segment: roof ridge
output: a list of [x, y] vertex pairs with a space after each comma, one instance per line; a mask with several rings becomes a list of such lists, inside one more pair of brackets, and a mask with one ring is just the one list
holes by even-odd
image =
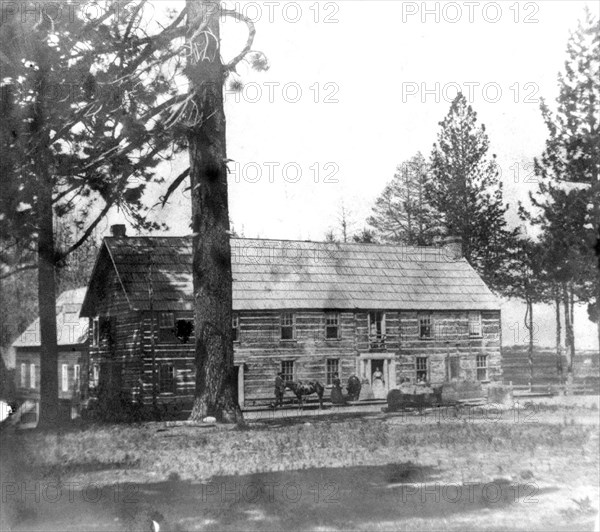
[[[232, 236], [231, 240], [257, 241], [262, 242], [286, 242], [308, 244], [322, 244], [334, 246], [370, 246], [382, 248], [388, 247], [393, 248], [415, 249], [429, 251], [442, 250], [442, 246], [432, 245], [421, 246], [415, 245], [411, 245], [399, 242], [396, 243], [392, 242], [378, 243], [380, 242], [331, 242], [327, 241], [294, 239], [276, 238], [246, 237]], [[165, 239], [190, 239], [194, 236], [191, 234], [177, 236], [175, 235], [140, 235], [120, 237], [108, 236], [103, 240], [121, 240], [123, 241], [135, 239], [140, 240]]]

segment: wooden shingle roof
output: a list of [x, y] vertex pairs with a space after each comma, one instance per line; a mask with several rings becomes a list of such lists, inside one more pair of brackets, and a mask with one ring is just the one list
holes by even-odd
[[[302, 309], [332, 309], [491, 310], [500, 308], [499, 302], [466, 260], [453, 258], [446, 248], [417, 248], [400, 245], [384, 245], [357, 243], [336, 243], [232, 238], [233, 310]], [[191, 310], [193, 305], [192, 276], [192, 237], [110, 237], [103, 240], [107, 253], [100, 253], [99, 260], [110, 258], [132, 310], [145, 310], [149, 308], [150, 285], [153, 295], [153, 308], [157, 310]], [[93, 315], [93, 287], [99, 284], [93, 277], [105, 269], [96, 265], [81, 315]]]

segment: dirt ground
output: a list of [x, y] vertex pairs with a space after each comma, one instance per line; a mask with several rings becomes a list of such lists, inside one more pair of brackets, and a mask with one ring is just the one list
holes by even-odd
[[264, 418], [250, 422], [247, 429], [147, 423], [135, 426], [94, 426], [51, 434], [34, 431], [1, 434], [2, 530], [107, 530], [152, 530], [152, 519], [160, 524], [160, 531], [175, 530], [593, 530], [600, 496], [598, 398], [569, 398], [523, 401], [511, 408], [435, 409], [421, 413], [337, 412]]

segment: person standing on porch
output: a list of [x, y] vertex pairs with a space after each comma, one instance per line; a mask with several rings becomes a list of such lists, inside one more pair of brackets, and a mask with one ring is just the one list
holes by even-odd
[[275, 406], [283, 406], [283, 399], [285, 391], [285, 382], [283, 378], [283, 374], [280, 372], [278, 372], [275, 381]]
[[331, 399], [332, 404], [344, 404], [345, 402], [342, 391], [341, 382], [338, 373], [334, 373], [332, 382]]
[[386, 399], [385, 383], [383, 379], [383, 373], [377, 368], [372, 375], [372, 388], [375, 399]]

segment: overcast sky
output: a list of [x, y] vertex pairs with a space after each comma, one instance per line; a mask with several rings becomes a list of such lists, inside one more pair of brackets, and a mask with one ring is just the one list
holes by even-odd
[[[238, 70], [245, 87], [241, 94], [227, 93], [228, 156], [234, 160], [230, 182], [230, 211], [235, 230], [248, 237], [322, 240], [326, 230], [339, 228], [339, 214], [342, 202], [350, 214], [350, 229], [360, 231], [376, 197], [393, 175], [396, 166], [420, 150], [427, 158], [458, 87], [468, 97], [488, 133], [492, 152], [497, 154], [505, 187], [505, 200], [513, 206], [520, 200], [525, 201], [535, 179], [528, 164], [542, 152], [547, 133], [539, 111], [540, 96], [553, 104], [557, 94], [557, 73], [563, 68], [567, 39], [588, 6], [597, 13], [597, 3], [580, 1], [496, 2], [418, 2], [345, 0], [333, 2], [231, 2], [256, 21], [257, 36], [253, 47], [266, 53], [271, 66], [269, 72], [256, 73], [243, 66]], [[175, 195], [168, 207], [154, 215], [170, 225], [170, 234], [188, 234], [190, 214], [188, 194]], [[241, 23], [226, 22], [223, 32], [224, 56], [234, 54], [246, 40]], [[582, 347], [598, 345], [592, 324], [579, 320], [578, 340]], [[159, 169], [167, 181], [185, 168], [187, 155]], [[155, 3], [153, 16], [158, 21], [165, 6], [176, 8], [184, 2]], [[552, 314], [543, 323], [544, 336], [552, 338]], [[509, 311], [511, 323], [520, 318], [519, 312]], [[119, 214], [114, 213], [107, 223], [122, 221]]]

